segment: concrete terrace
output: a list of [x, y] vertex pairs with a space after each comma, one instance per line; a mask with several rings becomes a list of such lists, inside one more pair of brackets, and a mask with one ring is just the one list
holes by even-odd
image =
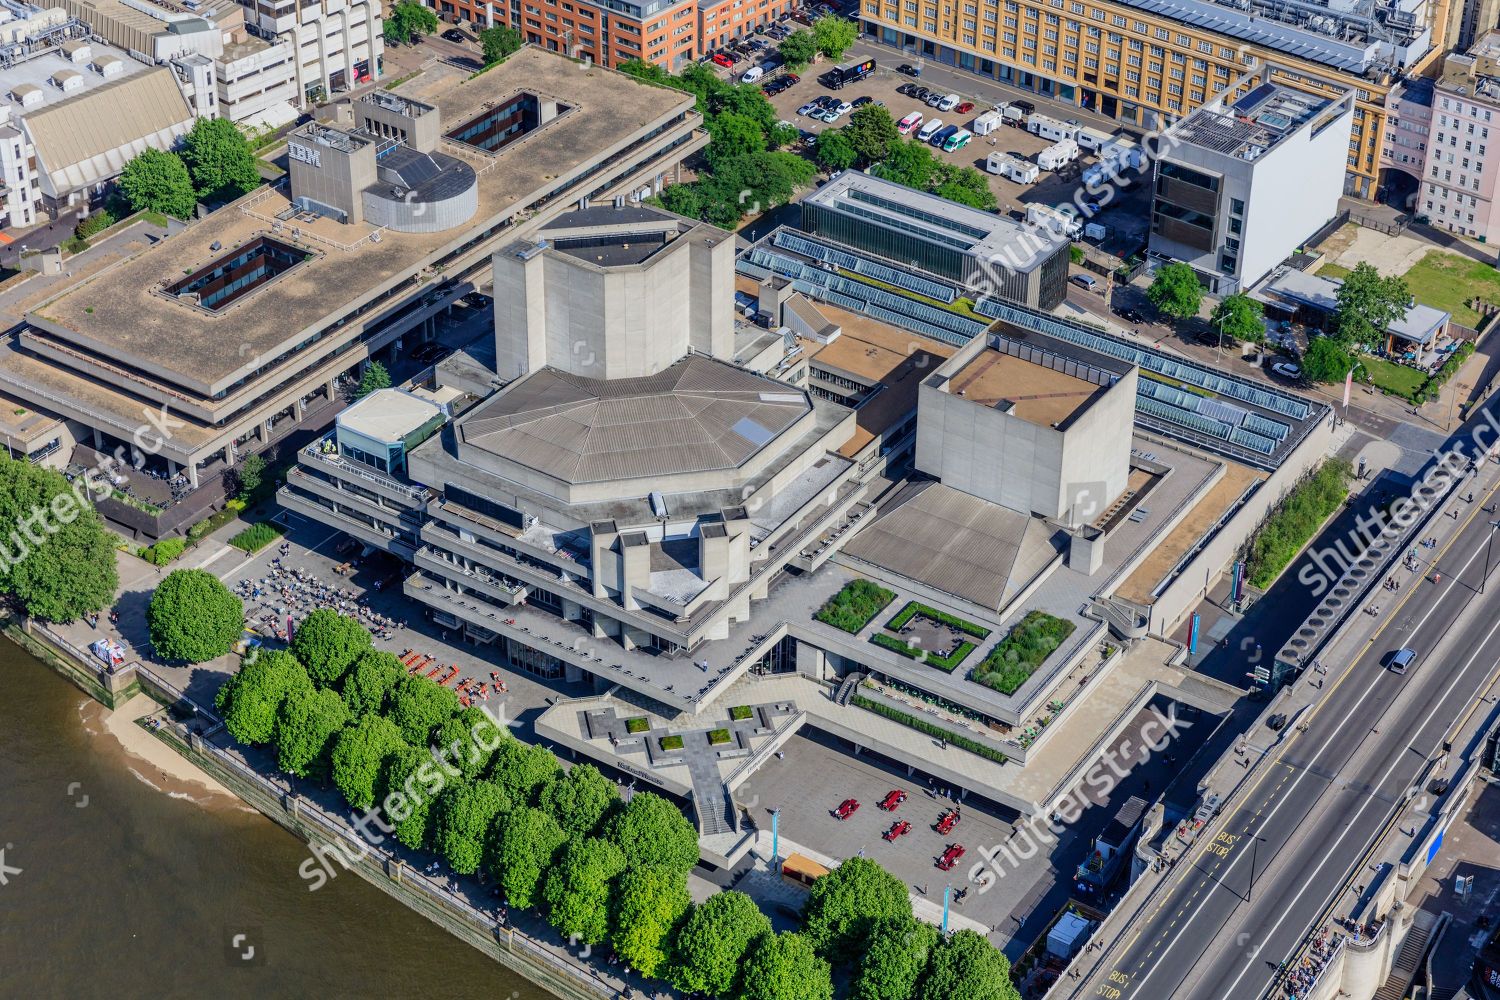
[[454, 252], [513, 215], [519, 206], [536, 204], [582, 175], [580, 149], [605, 158], [627, 142], [618, 137], [668, 122], [692, 110], [692, 97], [664, 88], [645, 85], [597, 66], [586, 69], [569, 59], [527, 47], [493, 70], [468, 79], [445, 65], [423, 74], [422, 86], [405, 88], [402, 94], [437, 104], [446, 123], [460, 123], [483, 107], [523, 91], [557, 97], [572, 109], [490, 156], [449, 140], [440, 145], [444, 152], [462, 157], [478, 169], [479, 208], [470, 225], [433, 234], [384, 233], [377, 244], [365, 228], [309, 224], [299, 241], [292, 232], [301, 222], [287, 222], [277, 235], [316, 254], [274, 281], [274, 292], [258, 289], [216, 315], [206, 314], [159, 292], [161, 283], [192, 271], [272, 227], [271, 221], [287, 203], [279, 190], [259, 191], [191, 226], [188, 230], [56, 295], [27, 316], [33, 325], [114, 362], [151, 372], [170, 369], [172, 380], [206, 397], [218, 394], [303, 341], [331, 316], [343, 316], [405, 281], [429, 263]]

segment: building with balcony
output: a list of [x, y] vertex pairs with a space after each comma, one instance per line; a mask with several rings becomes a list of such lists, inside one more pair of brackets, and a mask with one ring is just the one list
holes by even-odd
[[1439, 228], [1484, 241], [1500, 240], [1500, 162], [1496, 147], [1500, 142], [1500, 30], [1486, 30], [1466, 52], [1447, 55], [1430, 94], [1424, 159], [1419, 170], [1420, 181], [1411, 210]]
[[1344, 155], [1353, 118], [1353, 94], [1336, 101], [1315, 97], [1268, 80], [1231, 103], [1218, 102], [1202, 108], [1168, 131], [1169, 148], [1156, 160], [1149, 251], [1154, 256], [1189, 263], [1212, 293], [1227, 294], [1253, 286], [1338, 213], [1344, 174]]
[[[0, 385], [24, 404], [69, 421], [73, 438], [108, 453], [121, 446], [127, 456], [198, 487], [213, 488], [219, 470], [285, 436], [315, 412], [326, 421], [340, 401], [337, 382], [376, 355], [389, 361], [429, 334], [433, 317], [485, 276], [493, 248], [517, 240], [581, 201], [659, 188], [681, 159], [705, 142], [690, 96], [645, 85], [598, 67], [584, 71], [560, 56], [528, 47], [466, 86], [468, 73], [439, 65], [409, 83], [405, 97], [375, 92], [336, 108], [333, 120], [310, 124], [289, 139], [290, 182], [259, 190], [103, 271], [60, 283], [28, 313], [24, 326], [0, 347]], [[505, 144], [487, 148], [446, 136], [441, 121], [461, 131], [519, 96], [568, 111], [519, 127]]]

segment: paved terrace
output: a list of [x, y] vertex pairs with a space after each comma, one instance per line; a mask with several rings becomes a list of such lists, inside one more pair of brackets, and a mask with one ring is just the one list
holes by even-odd
[[[367, 240], [368, 230], [322, 222], [308, 226], [299, 244], [318, 255], [212, 316], [157, 292], [158, 285], [196, 269], [271, 227], [269, 221], [285, 203], [282, 193], [259, 191], [209, 216], [183, 233], [57, 295], [27, 317], [35, 324], [106, 358], [153, 373], [171, 365], [171, 379], [205, 396], [216, 393], [295, 346], [316, 326], [348, 313], [410, 277], [428, 262], [447, 256], [525, 206], [534, 205], [582, 174], [592, 162], [608, 163], [633, 134], [692, 110], [692, 97], [666, 88], [646, 85], [597, 66], [585, 71], [571, 60], [527, 46], [498, 67], [470, 79], [442, 65], [424, 75], [423, 86], [403, 89], [402, 94], [438, 104], [445, 125], [458, 125], [485, 105], [522, 91], [556, 97], [572, 109], [491, 156], [445, 140], [441, 150], [464, 158], [478, 168], [479, 208], [473, 220], [461, 227], [433, 234], [383, 233], [378, 243]], [[276, 237], [293, 242], [291, 228], [303, 224], [288, 221]]]

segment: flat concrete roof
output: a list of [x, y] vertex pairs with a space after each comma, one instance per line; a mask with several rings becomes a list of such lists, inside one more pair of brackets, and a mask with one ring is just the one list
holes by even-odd
[[442, 410], [432, 402], [400, 389], [386, 388], [369, 394], [342, 411], [336, 418], [337, 425], [379, 441], [390, 443], [399, 441], [406, 435], [418, 429], [432, 419], [442, 416]]
[[442, 64], [403, 85], [403, 94], [437, 105], [446, 122], [464, 121], [484, 105], [523, 91], [561, 98], [573, 109], [488, 157], [459, 143], [443, 142], [443, 150], [473, 163], [479, 171], [479, 208], [470, 224], [430, 235], [386, 232], [376, 244], [365, 229], [334, 224], [287, 222], [277, 236], [287, 240], [293, 227], [304, 228], [302, 243], [321, 255], [278, 278], [270, 295], [254, 291], [213, 317], [155, 291], [156, 285], [194, 270], [260, 232], [271, 232], [273, 218], [286, 203], [280, 191], [257, 191], [96, 277], [74, 284], [27, 316], [32, 323], [109, 359], [151, 373], [203, 395], [217, 394], [296, 347], [311, 333], [349, 313], [354, 307], [409, 279], [426, 261], [441, 257], [635, 141], [642, 129], [692, 109], [692, 96], [641, 82], [597, 66], [586, 70], [563, 56], [526, 46], [497, 68], [470, 78]]
[[[44, 96], [41, 103], [17, 111], [22, 116], [33, 114], [40, 110], [81, 95], [106, 84], [147, 69], [146, 65], [133, 59], [126, 52], [94, 39], [88, 43], [92, 56], [88, 62], [76, 63], [59, 51], [53, 51], [29, 60], [20, 61], [6, 67], [4, 88], [6, 92], [33, 88]], [[117, 57], [121, 69], [108, 79], [91, 69], [89, 64], [107, 56]], [[81, 86], [65, 92], [49, 81], [59, 72], [69, 72], [81, 80]]]
[[1014, 404], [1009, 413], [1036, 425], [1051, 427], [1064, 422], [1086, 407], [1093, 398], [1107, 391], [1107, 387], [1006, 354], [988, 347], [979, 353], [952, 377], [949, 387], [951, 392], [979, 404], [992, 407], [1005, 403]]

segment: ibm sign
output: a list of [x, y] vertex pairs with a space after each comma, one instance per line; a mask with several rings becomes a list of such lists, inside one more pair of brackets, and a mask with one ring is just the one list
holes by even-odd
[[288, 159], [306, 163], [314, 167], [321, 167], [320, 152], [315, 148], [294, 142], [288, 142]]

